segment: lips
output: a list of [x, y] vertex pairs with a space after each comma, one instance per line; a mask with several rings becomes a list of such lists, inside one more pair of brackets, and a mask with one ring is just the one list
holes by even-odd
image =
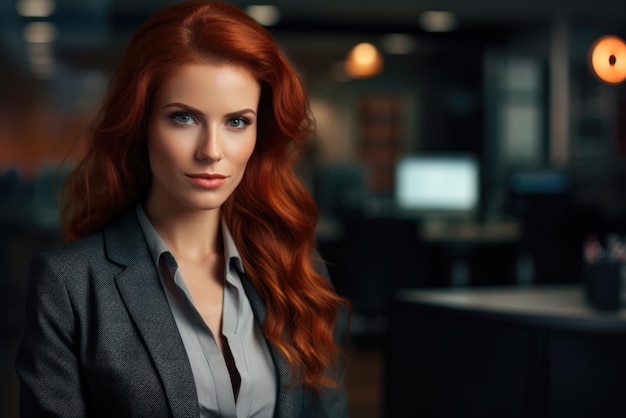
[[194, 185], [198, 186], [205, 189], [214, 189], [219, 187], [223, 185], [227, 180], [227, 176], [215, 173], [201, 173], [197, 174], [188, 174], [186, 175]]
[[214, 173], [201, 173], [197, 174], [187, 174], [187, 176], [191, 178], [212, 179], [224, 179], [227, 177], [225, 176], [220, 174]]

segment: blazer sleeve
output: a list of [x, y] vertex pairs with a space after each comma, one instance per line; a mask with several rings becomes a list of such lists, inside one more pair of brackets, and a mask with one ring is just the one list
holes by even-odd
[[83, 397], [76, 342], [79, 326], [72, 301], [63, 278], [64, 273], [69, 274], [70, 266], [60, 266], [52, 267], [45, 256], [36, 255], [30, 265], [29, 278], [29, 288], [27, 294], [24, 333], [16, 360], [16, 369], [20, 383], [20, 414], [25, 417], [41, 417], [45, 416], [66, 417], [80, 417], [86, 415], [86, 406]]
[[[337, 366], [330, 374], [340, 385], [336, 388], [325, 388], [319, 395], [319, 402], [317, 412], [310, 415], [317, 418], [327, 417], [338, 418], [346, 418], [349, 416], [347, 404], [347, 395], [345, 385], [346, 353], [348, 341], [349, 313], [347, 306], [342, 306], [339, 310], [335, 327], [334, 334], [335, 341], [344, 352], [338, 353]], [[323, 276], [332, 283], [329, 272], [325, 263], [317, 251], [315, 251], [313, 257], [314, 266], [317, 272]], [[312, 408], [312, 412], [317, 408]]]
[[[337, 362], [337, 367], [332, 371], [331, 375], [338, 382], [339, 386], [335, 388], [325, 388], [319, 395], [319, 408], [317, 408], [317, 413], [313, 413], [311, 416], [317, 418], [345, 418], [349, 417], [347, 402], [347, 394], [345, 384], [346, 354], [340, 352]], [[342, 309], [339, 313], [335, 335], [341, 347], [345, 350], [345, 337], [339, 333], [346, 329], [347, 322], [347, 316], [346, 311]], [[313, 412], [316, 408], [312, 408]]]

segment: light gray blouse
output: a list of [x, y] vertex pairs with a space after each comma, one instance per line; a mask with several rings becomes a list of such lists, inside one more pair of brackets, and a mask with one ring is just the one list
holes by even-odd
[[244, 272], [239, 254], [227, 226], [222, 222], [225, 259], [225, 275], [222, 324], [222, 332], [227, 341], [240, 381], [237, 394], [234, 391], [226, 361], [216, 342], [215, 337], [196, 309], [191, 296], [180, 273], [175, 259], [148, 219], [141, 205], [137, 205], [136, 212], [157, 270], [189, 359], [197, 391], [201, 417], [264, 418], [273, 416], [277, 394], [277, 381], [276, 370], [265, 338], [255, 319], [237, 270]]

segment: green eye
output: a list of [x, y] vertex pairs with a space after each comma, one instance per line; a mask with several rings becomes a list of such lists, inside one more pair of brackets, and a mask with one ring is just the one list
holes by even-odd
[[184, 112], [177, 112], [170, 115], [170, 119], [171, 119], [177, 123], [182, 125], [186, 125], [195, 123], [195, 118], [194, 120], [193, 116], [188, 113]]
[[246, 118], [240, 117], [237, 117], [229, 119], [227, 123], [229, 127], [237, 129], [242, 129], [249, 125], [250, 125], [250, 121]]

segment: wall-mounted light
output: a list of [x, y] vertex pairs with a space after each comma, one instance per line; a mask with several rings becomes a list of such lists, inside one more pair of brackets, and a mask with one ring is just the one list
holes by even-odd
[[49, 22], [31, 22], [26, 25], [23, 30], [23, 37], [26, 42], [31, 43], [49, 43], [53, 42], [56, 38], [57, 34], [56, 26]]
[[51, 16], [54, 12], [56, 7], [54, 0], [18, 0], [15, 5], [16, 11], [20, 16], [29, 17], [47, 17]]
[[276, 24], [280, 21], [281, 15], [280, 11], [277, 7], [270, 5], [251, 5], [245, 8], [245, 12], [254, 19], [260, 24], [264, 26], [272, 26]]
[[608, 35], [600, 38], [590, 47], [590, 64], [595, 74], [603, 81], [610, 84], [617, 84], [626, 80], [626, 43], [620, 37], [612, 35]]
[[26, 44], [26, 50], [31, 69], [35, 76], [41, 79], [46, 79], [50, 78], [54, 75], [56, 68], [53, 51], [53, 43], [57, 36], [57, 30], [55, 25], [49, 22], [39, 21], [28, 23], [23, 30], [23, 38]]
[[428, 11], [420, 14], [418, 21], [423, 30], [431, 32], [448, 32], [454, 30], [457, 25], [457, 17], [453, 13], [445, 11]]
[[384, 64], [383, 58], [381, 54], [375, 46], [369, 43], [364, 42], [358, 44], [350, 50], [350, 51], [345, 62], [345, 70], [347, 75], [352, 78], [367, 78], [375, 76], [382, 71]]

